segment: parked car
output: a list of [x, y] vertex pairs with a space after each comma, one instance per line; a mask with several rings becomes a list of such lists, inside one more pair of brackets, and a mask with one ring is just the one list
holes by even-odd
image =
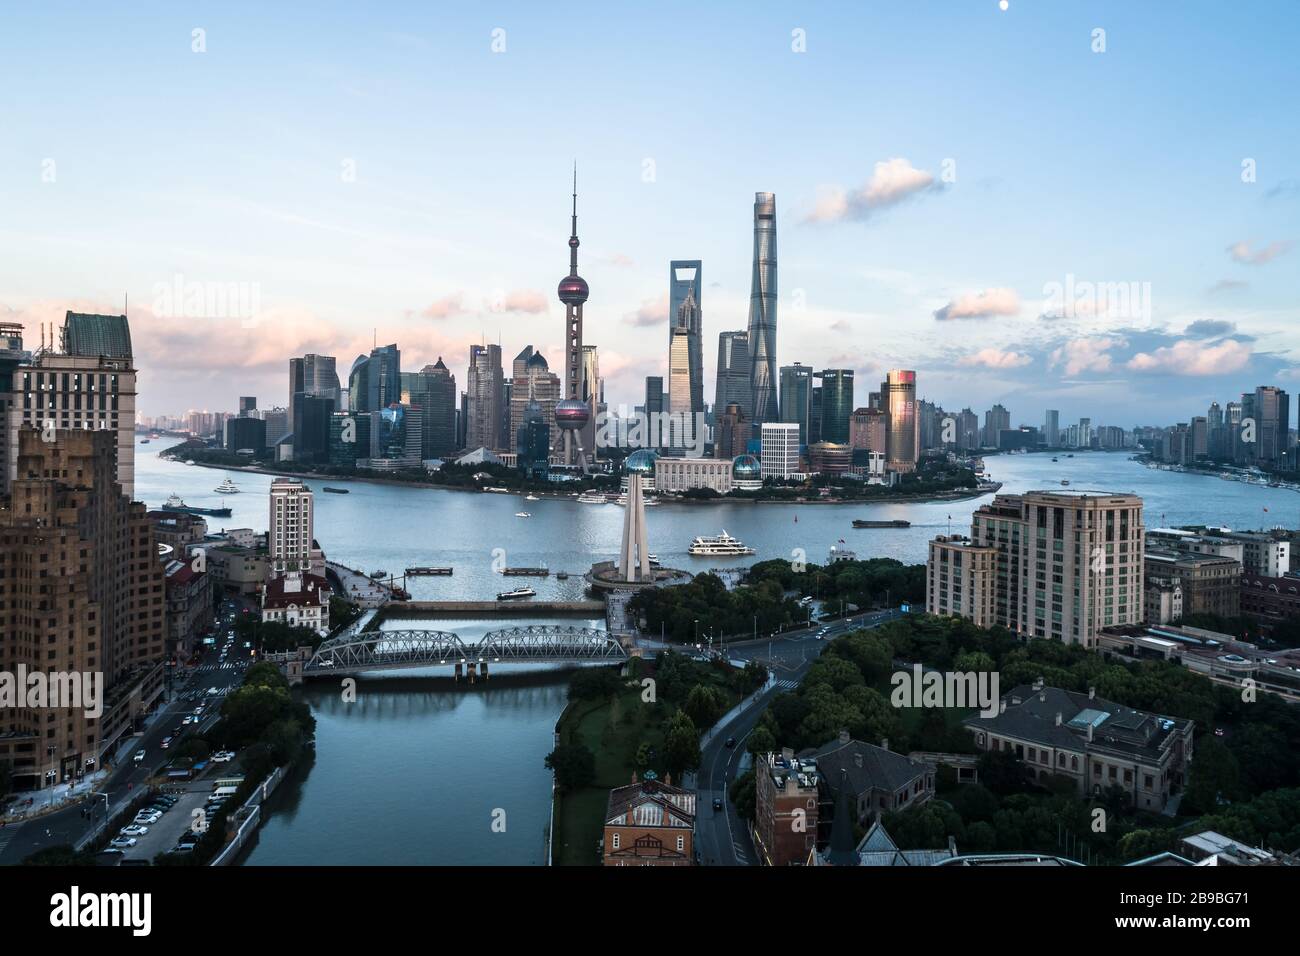
[[110, 842], [110, 846], [120, 849], [124, 849], [134, 847], [138, 842], [136, 838], [132, 837], [119, 835]]
[[172, 735], [167, 737], [165, 737], [161, 744], [161, 748], [166, 749], [169, 747], [173, 739]]
[[136, 815], [135, 820], [136, 824], [152, 825], [161, 819], [161, 813], [142, 810]]
[[127, 836], [138, 837], [147, 834], [149, 830], [148, 826], [137, 824], [132, 824], [121, 829], [120, 833]]
[[231, 761], [235, 756], [234, 752], [223, 751], [212, 755], [210, 759], [216, 763], [223, 763]]

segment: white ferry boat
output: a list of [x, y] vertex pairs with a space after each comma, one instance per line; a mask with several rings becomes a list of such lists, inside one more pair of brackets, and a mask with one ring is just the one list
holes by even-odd
[[709, 556], [720, 555], [731, 556], [755, 554], [755, 549], [746, 546], [723, 530], [719, 536], [699, 536], [694, 539], [688, 549], [688, 553], [693, 556]]
[[521, 587], [508, 591], [498, 593], [497, 600], [508, 600], [531, 597], [536, 595], [536, 591], [530, 587]]
[[538, 496], [531, 494], [526, 496], [525, 500], [530, 501], [536, 501], [540, 500]]
[[235, 494], [240, 493], [240, 490], [228, 476], [221, 483], [218, 487], [214, 489], [215, 493], [224, 494]]
[[595, 504], [607, 504], [607, 499], [605, 495], [595, 492], [584, 492], [577, 497], [578, 503]]
[[515, 513], [516, 517], [526, 518], [530, 518], [532, 516], [530, 512], [523, 511]]

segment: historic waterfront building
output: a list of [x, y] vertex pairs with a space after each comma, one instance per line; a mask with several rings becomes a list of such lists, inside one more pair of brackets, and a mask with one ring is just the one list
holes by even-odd
[[9, 765], [16, 788], [35, 788], [75, 780], [95, 770], [162, 694], [166, 629], [164, 572], [145, 507], [126, 498], [117, 477], [116, 437], [113, 431], [76, 428], [56, 431], [50, 440], [39, 429], [20, 427], [16, 437], [17, 471], [8, 497], [0, 498], [0, 661], [8, 672], [82, 675], [100, 681], [102, 713], [91, 717], [92, 706], [25, 706], [0, 707], [0, 761]]
[[603, 862], [605, 866], [691, 866], [693, 861], [693, 842], [696, 812], [696, 793], [654, 779], [653, 772], [647, 772], [647, 779], [611, 790], [604, 819]]
[[311, 570], [314, 527], [314, 493], [298, 478], [275, 478], [270, 486], [268, 546], [272, 577], [277, 577], [292, 572], [306, 572]]

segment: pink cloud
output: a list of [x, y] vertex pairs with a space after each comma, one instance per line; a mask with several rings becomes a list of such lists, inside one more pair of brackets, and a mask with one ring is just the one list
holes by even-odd
[[1175, 375], [1196, 376], [1226, 374], [1240, 370], [1248, 364], [1253, 353], [1248, 344], [1232, 339], [1227, 339], [1213, 345], [1191, 340], [1181, 340], [1169, 346], [1159, 348], [1151, 353], [1137, 353], [1127, 363], [1128, 368], [1137, 371], [1162, 372]]
[[956, 319], [980, 319], [998, 316], [1010, 316], [1018, 314], [1020, 307], [1018, 295], [1014, 290], [1007, 288], [991, 288], [982, 291], [964, 294], [952, 300], [934, 313], [934, 318], [941, 321]]
[[1022, 367], [1029, 364], [1033, 360], [1027, 355], [1013, 351], [1005, 351], [990, 347], [962, 358], [955, 364], [965, 367], [979, 367], [993, 369], [1009, 369]]

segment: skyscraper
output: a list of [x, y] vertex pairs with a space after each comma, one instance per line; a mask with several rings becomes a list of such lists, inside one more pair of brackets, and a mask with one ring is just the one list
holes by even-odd
[[750, 371], [748, 333], [743, 331], [724, 331], [719, 334], [717, 370], [714, 408], [716, 413], [723, 410], [731, 403], [739, 404], [748, 418], [752, 396], [749, 379]]
[[570, 272], [558, 284], [557, 295], [565, 307], [565, 336], [564, 399], [557, 404], [555, 412], [556, 423], [563, 436], [562, 462], [566, 465], [580, 465], [585, 473], [589, 466], [583, 447], [581, 434], [593, 417], [593, 396], [585, 393], [583, 361], [583, 306], [589, 295], [588, 283], [577, 274], [577, 258], [579, 242], [577, 234], [576, 197], [576, 167], [575, 163], [572, 203], [571, 234], [569, 241], [570, 253]]
[[656, 449], [663, 447], [665, 437], [661, 432], [662, 415], [665, 410], [665, 397], [662, 376], [647, 376], [645, 380], [645, 391], [644, 410], [647, 422], [644, 439], [646, 447]]
[[850, 419], [853, 408], [853, 391], [854, 371], [847, 369], [829, 369], [816, 373], [816, 377], [821, 381], [821, 408], [819, 441], [846, 444], [850, 442]]
[[671, 350], [674, 329], [680, 327], [687, 331], [690, 408], [692, 414], [702, 413], [704, 409], [703, 392], [701, 292], [702, 288], [702, 260], [671, 260], [670, 265], [669, 321], [669, 345]]
[[1259, 386], [1253, 394], [1252, 411], [1256, 424], [1256, 449], [1255, 460], [1272, 465], [1281, 464], [1289, 448], [1289, 396], [1285, 391], [1273, 386]]
[[549, 437], [550, 423], [554, 421], [554, 409], [562, 396], [562, 387], [558, 376], [551, 372], [544, 356], [529, 346], [515, 358], [513, 381], [510, 397], [510, 434], [517, 437], [525, 421], [526, 412], [531, 403], [536, 403], [544, 417]]
[[1060, 442], [1059, 411], [1050, 409], [1046, 411], [1044, 431], [1044, 439], [1047, 446], [1052, 448], [1059, 447]]
[[336, 361], [334, 357], [309, 353], [302, 358], [303, 371], [302, 376], [303, 391], [307, 394], [332, 400], [337, 410], [341, 404], [341, 388], [336, 369]]
[[469, 355], [467, 404], [466, 446], [471, 449], [485, 447], [491, 450], [504, 447], [501, 434], [503, 418], [504, 388], [500, 345], [471, 345]]
[[809, 444], [809, 424], [812, 406], [812, 369], [797, 362], [792, 365], [780, 367], [780, 382], [779, 417], [782, 422], [799, 424], [800, 428], [800, 444]]
[[679, 454], [694, 443], [696, 419], [692, 411], [690, 371], [690, 338], [688, 330], [683, 327], [674, 327], [672, 331], [669, 355], [669, 375], [668, 410], [670, 414], [667, 445]]
[[777, 316], [777, 243], [775, 213], [775, 197], [773, 193], [760, 192], [755, 195], [754, 212], [754, 243], [748, 335], [751, 368], [750, 383], [753, 396], [750, 408], [753, 422], [757, 424], [778, 419], [776, 348]]
[[887, 415], [887, 468], [897, 472], [910, 472], [914, 470], [918, 459], [918, 423], [916, 411], [916, 372], [911, 370], [889, 370], [881, 388], [881, 400]]
[[994, 448], [1000, 447], [1000, 437], [1002, 431], [1010, 429], [1010, 418], [1009, 411], [1000, 404], [996, 404], [986, 412], [985, 419], [983, 443], [985, 447]]

